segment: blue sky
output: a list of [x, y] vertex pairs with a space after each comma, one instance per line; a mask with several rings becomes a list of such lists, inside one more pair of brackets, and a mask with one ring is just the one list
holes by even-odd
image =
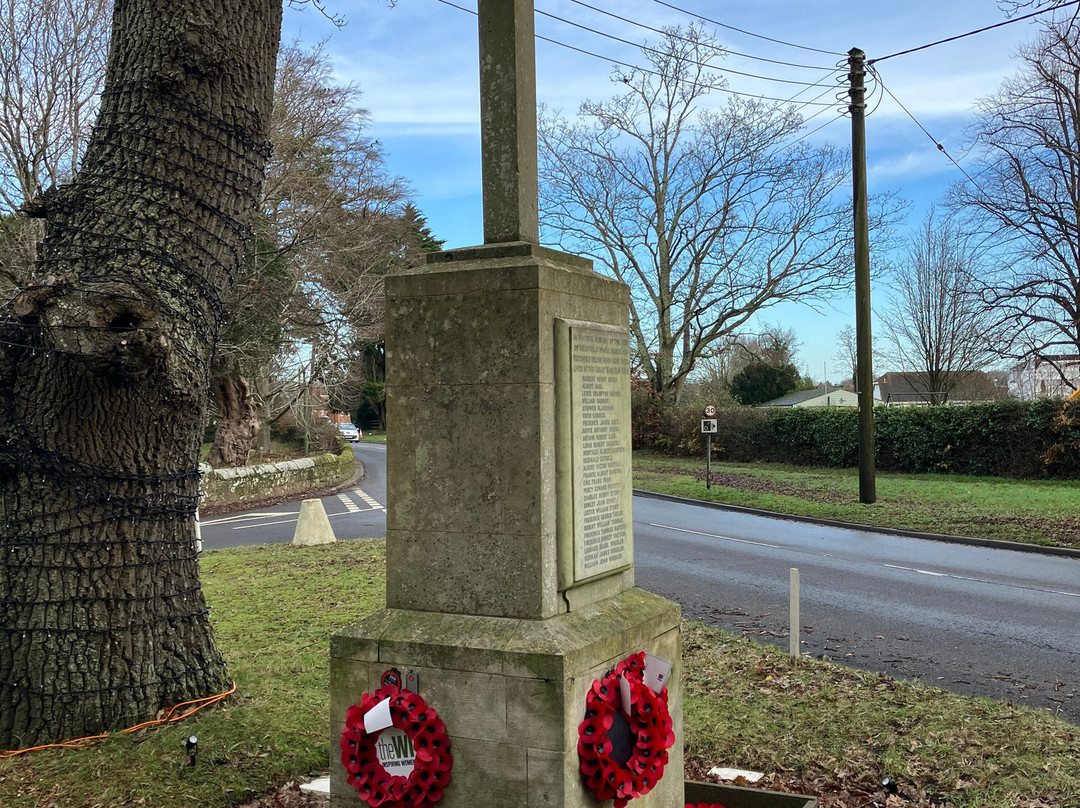
[[[327, 4], [348, 21], [339, 30], [311, 10], [286, 12], [284, 39], [315, 43], [325, 38], [339, 81], [358, 83], [371, 116], [371, 133], [383, 143], [390, 171], [407, 179], [434, 233], [450, 248], [482, 243], [477, 35], [475, 16], [436, 0], [399, 0], [393, 8], [384, 0], [332, 0]], [[542, 40], [537, 43], [537, 100], [571, 115], [582, 100], [608, 98], [616, 91], [609, 79], [613, 59], [642, 65], [640, 50], [545, 16], [542, 11], [634, 43], [656, 42], [657, 34], [589, 8], [602, 9], [646, 26], [687, 25], [697, 14], [759, 36], [715, 27], [718, 40], [731, 51], [820, 69], [795, 68], [729, 55], [723, 67], [776, 79], [817, 82], [830, 73], [842, 53], [858, 46], [874, 59], [1005, 20], [994, 0], [913, 0], [853, 6], [840, 0], [735, 2], [731, 0], [536, 0], [536, 34], [606, 57], [597, 59]], [[980, 100], [994, 93], [1002, 80], [1016, 71], [1016, 48], [1036, 33], [1031, 22], [1022, 22], [877, 64], [883, 84], [954, 158], [964, 163], [965, 131]], [[891, 98], [878, 93], [866, 122], [870, 194], [892, 190], [914, 203], [907, 224], [917, 225], [927, 206], [940, 198], [961, 173]], [[837, 331], [854, 323], [853, 300], [841, 297], [818, 313], [794, 304], [773, 308], [763, 319], [796, 329], [801, 341], [800, 364], [816, 379], [838, 381], [843, 374], [837, 355]], [[850, 121], [834, 107], [807, 107], [807, 131], [826, 125], [810, 137], [814, 141], [850, 142]], [[731, 75], [731, 90], [788, 99], [804, 88], [798, 85]], [[887, 302], [887, 283], [874, 286], [874, 306]], [[830, 52], [826, 54], [769, 42], [760, 36]], [[475, 11], [477, 0], [452, 0], [455, 4]], [[797, 100], [812, 99], [821, 89], [812, 89]], [[874, 374], [899, 368], [877, 366]]]

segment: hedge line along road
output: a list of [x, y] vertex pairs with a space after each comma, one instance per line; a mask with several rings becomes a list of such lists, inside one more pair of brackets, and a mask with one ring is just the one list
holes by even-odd
[[[1007, 550], [964, 546], [791, 521], [636, 496], [634, 502], [636, 584], [680, 603], [685, 616], [787, 648], [790, 567], [801, 570], [801, 648], [803, 653], [902, 678], [914, 678], [955, 692], [984, 696], [1044, 708], [1080, 725], [1080, 560]], [[323, 503], [338, 538], [385, 537], [385, 446], [359, 443], [357, 453], [368, 471], [363, 481], [345, 493], [324, 498]], [[291, 540], [299, 502], [278, 507], [208, 519], [203, 526], [204, 548]]]

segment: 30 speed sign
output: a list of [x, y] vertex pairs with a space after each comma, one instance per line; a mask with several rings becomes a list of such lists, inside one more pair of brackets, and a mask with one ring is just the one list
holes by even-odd
[[717, 411], [716, 405], [709, 404], [704, 407], [703, 413], [705, 417], [711, 419], [716, 417]]

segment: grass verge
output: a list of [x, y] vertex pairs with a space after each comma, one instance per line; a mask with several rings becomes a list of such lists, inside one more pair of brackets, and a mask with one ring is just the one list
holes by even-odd
[[[1080, 805], [1080, 783], [1074, 773], [1080, 754], [1080, 730], [1043, 712], [977, 699], [806, 659], [795, 663], [778, 650], [690, 622], [685, 627], [684, 669], [687, 770], [694, 775], [716, 764], [766, 771], [766, 787], [819, 795], [822, 808], [887, 805], [873, 790], [884, 773], [894, 777], [909, 797], [906, 808], [1038, 808]], [[178, 725], [119, 736], [80, 750], [51, 750], [0, 760], [0, 804], [6, 808], [150, 806], [154, 808], [212, 808], [236, 805], [291, 780], [324, 771], [327, 767], [328, 637], [335, 630], [383, 606], [383, 542], [358, 540], [313, 548], [273, 545], [205, 553], [202, 573], [220, 643], [239, 691], [225, 706], [207, 710]], [[200, 736], [196, 768], [188, 768], [183, 741], [191, 734]]]
[[[385, 605], [383, 541], [354, 541], [313, 548], [273, 545], [205, 553], [202, 557], [203, 582], [219, 644], [239, 688], [224, 707], [205, 710], [179, 724], [112, 738], [79, 751], [51, 750], [0, 761], [0, 803], [4, 808], [153, 806], [157, 808], [212, 808], [237, 805], [275, 785], [327, 768], [328, 638], [333, 631]], [[196, 768], [188, 768], [184, 742], [193, 733], [200, 739]]]
[[637, 488], [669, 495], [865, 525], [1056, 546], [1080, 548], [1080, 481], [1027, 481], [956, 475], [877, 474], [876, 482], [877, 502], [867, 506], [858, 502], [858, 469], [812, 469], [771, 464], [712, 463], [711, 489], [705, 489], [705, 459], [673, 458], [647, 452], [634, 452], [634, 484]]

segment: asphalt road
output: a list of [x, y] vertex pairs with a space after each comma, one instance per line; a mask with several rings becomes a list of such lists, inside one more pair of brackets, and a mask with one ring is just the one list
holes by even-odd
[[1047, 708], [1080, 725], [1080, 560], [998, 549], [974, 547], [815, 525], [638, 497], [634, 501], [636, 583], [680, 603], [686, 616], [788, 648], [790, 567], [800, 569], [801, 651], [860, 668], [923, 681], [952, 691]]
[[[635, 496], [634, 503], [636, 584], [682, 604], [683, 615], [788, 648], [789, 569], [801, 570], [801, 651], [860, 668], [923, 681], [959, 693], [985, 696], [1045, 708], [1080, 725], [1080, 560], [998, 549], [965, 546], [785, 520]], [[352, 490], [322, 500], [336, 534], [341, 539], [385, 536], [385, 446], [358, 443], [356, 452], [368, 473]], [[205, 549], [291, 540], [299, 507], [299, 502], [206, 520], [202, 532]]]
[[[385, 509], [386, 495], [385, 461], [386, 452], [385, 445], [370, 443], [353, 444], [354, 456], [364, 463], [365, 475], [358, 483], [340, 494], [322, 498], [324, 508], [337, 537], [341, 539], [370, 538], [384, 538], [386, 533]], [[290, 542], [293, 537], [300, 507], [300, 500], [265, 508], [206, 518], [200, 523], [204, 551], [251, 544]]]

